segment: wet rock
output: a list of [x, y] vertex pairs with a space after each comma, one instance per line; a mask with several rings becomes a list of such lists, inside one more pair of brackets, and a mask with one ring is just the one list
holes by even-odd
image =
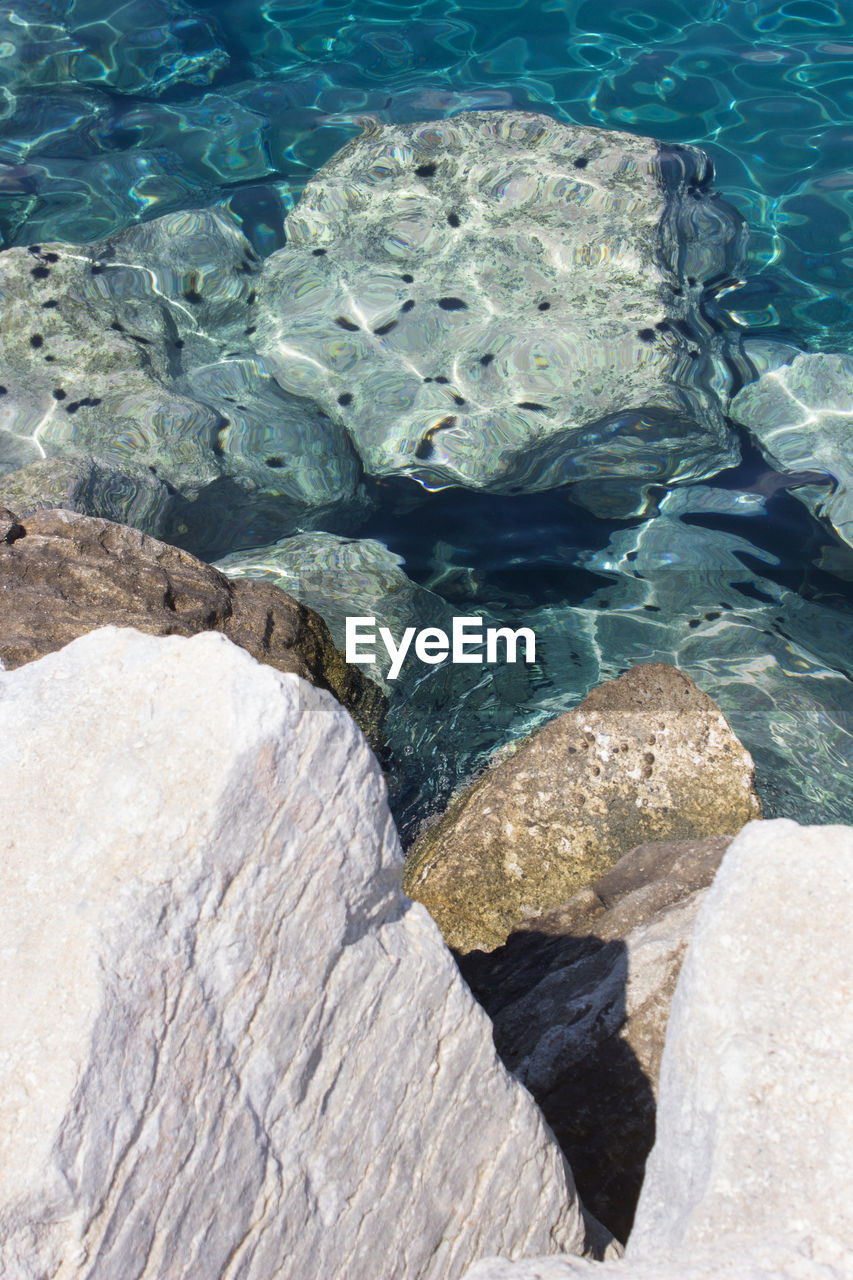
[[711, 167], [702, 152], [623, 134], [560, 124], [544, 116], [518, 112], [475, 112], [424, 124], [372, 127], [337, 153], [309, 183], [287, 222], [288, 244], [265, 263], [259, 294], [260, 349], [283, 388], [312, 398], [347, 428], [370, 474], [410, 474], [432, 489], [452, 484], [513, 492], [577, 483], [576, 496], [597, 513], [624, 515], [645, 509], [648, 483], [708, 476], [736, 461], [738, 448], [722, 417], [717, 391], [727, 381], [722, 356], [728, 340], [712, 332], [699, 307], [703, 282], [738, 261], [744, 234], [736, 213], [709, 194]]
[[55, 457], [39, 459], [0, 478], [0, 503], [26, 516], [44, 508], [59, 508], [147, 529], [153, 534], [163, 535], [169, 531], [172, 503], [169, 488], [151, 472], [124, 460], [120, 468], [87, 454], [70, 453]]
[[479, 1263], [465, 1280], [558, 1280], [595, 1275], [633, 1280], [706, 1280], [726, 1274], [752, 1280], [843, 1280], [853, 1273], [853, 1210], [848, 1190], [853, 1174], [853, 1102], [848, 1065], [853, 1047], [853, 1012], [849, 998], [853, 967], [848, 940], [853, 929], [853, 827], [806, 827], [782, 820], [749, 824], [732, 843], [701, 906], [673, 1000], [661, 1070], [656, 1136], [625, 1261], [591, 1269], [570, 1259]]
[[[126, 469], [128, 491], [139, 467], [152, 473], [170, 489], [172, 530], [196, 549], [221, 553], [251, 535], [334, 519], [338, 508], [358, 508], [360, 466], [345, 432], [304, 400], [283, 392], [255, 357], [250, 341], [256, 296], [257, 260], [248, 242], [227, 215], [215, 210], [168, 215], [91, 246], [41, 245], [9, 250], [0, 256], [0, 280], [9, 327], [0, 362], [0, 458], [8, 472], [46, 455], [87, 452], [112, 469]], [[130, 497], [124, 519], [143, 508]]]
[[521, 922], [502, 947], [489, 954], [474, 952], [459, 958], [462, 974], [493, 1020], [495, 1046], [508, 1068], [533, 1094], [567, 1156], [584, 1202], [622, 1241], [628, 1237], [655, 1129], [655, 1098], [672, 995], [699, 907], [731, 839], [722, 835], [701, 840], [648, 843], [624, 855], [612, 869], [561, 906]]
[[526, 1091], [510, 1079], [495, 1057], [489, 1029], [426, 912], [399, 892], [401, 856], [377, 763], [349, 717], [328, 694], [256, 663], [218, 634], [159, 639], [107, 627], [20, 671], [0, 674], [0, 850], [5, 954], [0, 999], [0, 1227], [10, 1276], [53, 1275], [68, 1269], [151, 1280], [223, 1276], [237, 1264], [244, 1280], [299, 1280], [317, 1274], [360, 1280], [457, 1280], [472, 1262], [490, 1253], [599, 1252], [607, 1235], [584, 1219], [565, 1161]]
[[805, 582], [800, 547], [813, 533], [807, 516], [783, 493], [774, 500], [789, 505], [777, 518], [793, 531], [787, 548], [773, 532], [765, 493], [732, 491], [708, 485], [672, 490], [660, 503], [660, 515], [633, 528], [615, 530], [606, 548], [580, 557], [585, 569], [610, 579], [579, 608], [529, 613], [529, 620], [551, 652], [562, 633], [583, 636], [599, 659], [601, 678], [610, 678], [632, 662], [671, 662], [701, 685], [720, 707], [740, 740], [747, 744], [756, 766], [756, 784], [767, 817], [790, 816], [802, 822], [844, 821], [853, 807], [853, 776], [843, 763], [853, 757], [850, 681], [853, 676], [848, 617], [842, 604]]
[[[406, 627], [440, 626], [449, 631], [454, 614], [440, 597], [418, 586], [405, 574], [403, 558], [373, 539], [352, 539], [321, 532], [311, 532], [278, 541], [271, 546], [233, 553], [215, 565], [230, 578], [270, 581], [322, 615], [338, 648], [345, 647], [346, 617], [363, 616], [376, 618], [376, 627], [386, 626], [398, 642]], [[388, 693], [395, 688], [386, 679], [390, 661], [386, 647], [379, 643], [376, 647], [377, 664], [370, 664], [370, 676], [382, 683]]]
[[788, 355], [788, 362], [767, 371], [733, 397], [730, 415], [745, 427], [773, 466], [787, 472], [818, 472], [826, 475], [827, 488], [816, 475], [817, 484], [801, 485], [793, 491], [815, 513], [826, 517], [846, 543], [853, 545], [853, 357], [847, 355], [814, 354]]
[[453, 802], [445, 815], [418, 839], [407, 862], [403, 888], [429, 908], [449, 944], [460, 951], [491, 950], [500, 945], [523, 917], [558, 905], [613, 865], [627, 851], [649, 840], [695, 838], [735, 831], [760, 813], [751, 758], [712, 701], [684, 674], [664, 664], [637, 665], [622, 676], [595, 689], [577, 709], [547, 723], [504, 759], [499, 758]]
[[320, 617], [269, 583], [231, 582], [218, 571], [184, 551], [144, 535], [129, 527], [64, 511], [42, 510], [15, 523], [24, 533], [0, 548], [0, 662], [10, 670], [56, 650], [83, 634], [105, 625], [132, 627], [152, 635], [189, 635], [218, 629], [257, 659], [284, 672], [291, 672], [334, 694], [348, 709], [374, 745], [378, 745], [385, 700], [378, 688], [357, 669], [347, 665]]

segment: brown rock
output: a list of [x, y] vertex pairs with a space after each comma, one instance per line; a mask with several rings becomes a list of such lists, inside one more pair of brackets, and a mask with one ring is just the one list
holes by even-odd
[[609, 869], [626, 852], [647, 841], [695, 838], [736, 831], [762, 813], [754, 787], [754, 764], [713, 702], [686, 675], [665, 664], [638, 665], [617, 679], [597, 687], [578, 708], [544, 725], [508, 756], [503, 755], [453, 801], [446, 813], [418, 839], [406, 864], [404, 890], [428, 907], [450, 945], [462, 952], [498, 947], [522, 919], [558, 905]]
[[219, 630], [257, 659], [285, 672], [292, 672], [335, 695], [348, 710], [375, 746], [387, 702], [379, 689], [358, 670], [346, 664], [321, 617], [271, 584], [246, 580], [232, 581], [189, 553], [145, 535], [130, 527], [62, 510], [40, 510], [22, 520], [2, 508], [0, 522], [0, 663], [10, 670], [60, 648], [82, 634], [105, 625], [132, 627], [152, 635], [191, 635], [204, 630]]
[[494, 1021], [494, 1042], [506, 1066], [532, 1091], [568, 1158], [585, 1205], [621, 1239], [627, 1239], [642, 1182], [646, 1159], [654, 1140], [657, 1085], [671, 1000], [698, 908], [732, 837], [722, 836], [702, 840], [648, 843], [626, 854], [613, 869], [558, 908], [526, 923], [493, 953], [473, 952], [459, 959], [463, 975]]

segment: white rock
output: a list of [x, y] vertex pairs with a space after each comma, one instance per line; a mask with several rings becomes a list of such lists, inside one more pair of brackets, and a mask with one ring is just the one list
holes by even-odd
[[731, 845], [700, 911], [674, 998], [661, 1071], [656, 1138], [625, 1260], [595, 1267], [569, 1259], [529, 1260], [516, 1264], [497, 1259], [480, 1262], [467, 1273], [466, 1280], [557, 1280], [594, 1275], [632, 1280], [704, 1280], [723, 1275], [738, 1280], [826, 1280], [853, 1277], [853, 1088], [849, 1066], [853, 1049], [853, 827], [801, 827], [787, 820], [748, 824]]
[[306, 1280], [312, 1276], [451, 1280], [484, 1254], [522, 1255], [584, 1248], [584, 1224], [566, 1164], [527, 1095], [496, 1062], [487, 1019], [474, 1003], [427, 913], [399, 891], [401, 855], [378, 766], [348, 715], [330, 696], [257, 663], [218, 634], [159, 639], [109, 627], [0, 679], [0, 879], [3, 895], [0, 961], [0, 1272], [6, 1280], [81, 1279]]

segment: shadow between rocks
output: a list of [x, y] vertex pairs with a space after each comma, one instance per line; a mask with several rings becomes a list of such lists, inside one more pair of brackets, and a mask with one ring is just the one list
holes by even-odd
[[505, 1065], [531, 1092], [567, 1157], [584, 1204], [622, 1243], [626, 1241], [632, 1225], [648, 1155], [655, 1137], [655, 1093], [636, 1055], [621, 1033], [625, 1027], [628, 949], [622, 940], [605, 941], [593, 935], [569, 937], [527, 931], [514, 933], [502, 947], [491, 953], [475, 952], [456, 956], [461, 973], [493, 1022], [494, 1046]]

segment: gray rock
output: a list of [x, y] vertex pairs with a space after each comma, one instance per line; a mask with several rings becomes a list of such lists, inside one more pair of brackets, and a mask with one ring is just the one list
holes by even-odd
[[826, 517], [849, 546], [853, 544], [853, 355], [799, 354], [780, 367], [773, 368], [740, 391], [731, 402], [730, 415], [745, 427], [770, 462], [781, 470], [821, 472], [827, 477], [827, 484], [805, 485], [793, 490], [815, 513]]
[[107, 519], [145, 529], [154, 535], [167, 534], [171, 522], [172, 498], [166, 485], [144, 467], [135, 467], [131, 460], [122, 460], [120, 468], [94, 456], [80, 453], [69, 453], [49, 458], [41, 458], [0, 478], [0, 504], [26, 516], [43, 509], [58, 508]]
[[[346, 538], [322, 532], [311, 532], [278, 541], [267, 547], [233, 553], [215, 565], [230, 578], [270, 581], [323, 616], [338, 647], [344, 648], [347, 616], [373, 616], [377, 627], [388, 627], [398, 642], [406, 627], [442, 626], [448, 631], [454, 614], [439, 596], [417, 585], [403, 572], [403, 559], [375, 540]], [[391, 660], [381, 644], [376, 647], [378, 662], [369, 667], [371, 678], [379, 680], [389, 693], [396, 687], [385, 679]]]
[[731, 839], [726, 835], [703, 840], [650, 843], [626, 853], [610, 871], [561, 906], [521, 922], [506, 944], [491, 954], [475, 952], [460, 958], [461, 972], [494, 1022], [494, 1043], [504, 1063], [533, 1094], [567, 1156], [584, 1202], [622, 1241], [628, 1237], [655, 1129], [655, 1097], [672, 995], [699, 906]]
[[236, 1271], [247, 1280], [302, 1280], [313, 1275], [404, 1280], [456, 1280], [475, 1260], [497, 1251], [520, 1256], [562, 1249], [581, 1252], [603, 1233], [585, 1225], [566, 1163], [528, 1095], [497, 1063], [486, 1017], [479, 1011], [426, 912], [399, 892], [401, 858], [378, 765], [349, 717], [328, 694], [258, 664], [219, 635], [158, 639], [107, 627], [19, 671], [0, 675], [1, 844], [3, 912], [0, 1042], [0, 1234], [4, 1274], [11, 1280], [58, 1273], [195, 1280]]
[[717, 393], [726, 384], [721, 357], [727, 341], [712, 334], [698, 307], [703, 281], [732, 268], [742, 250], [743, 230], [735, 212], [707, 193], [711, 168], [702, 152], [623, 134], [565, 125], [544, 116], [518, 112], [475, 112], [424, 124], [371, 127], [322, 167], [287, 220], [288, 244], [266, 262], [260, 286], [260, 348], [280, 384], [294, 394], [310, 395], [349, 430], [368, 471], [376, 475], [407, 474], [434, 489], [452, 484], [514, 492], [577, 482], [577, 497], [600, 514], [627, 514], [644, 509], [647, 484], [708, 476], [736, 461], [737, 447], [723, 420]]
[[701, 907], [674, 997], [661, 1070], [656, 1138], [625, 1260], [593, 1269], [569, 1259], [545, 1259], [515, 1264], [496, 1260], [475, 1264], [465, 1280], [547, 1280], [596, 1275], [633, 1280], [704, 1280], [724, 1275], [752, 1280], [846, 1280], [853, 1272], [853, 1208], [849, 1194], [853, 1145], [853, 1100], [848, 1065], [853, 1047], [853, 961], [847, 941], [853, 929], [853, 827], [806, 827], [780, 820], [749, 824], [732, 843]]
[[192, 211], [155, 220], [94, 245], [77, 249], [61, 245], [9, 250], [0, 256], [0, 281], [9, 328], [0, 370], [7, 393], [0, 398], [0, 457], [7, 454], [6, 471], [41, 457], [86, 452], [112, 471], [126, 469], [126, 488], [142, 468], [170, 489], [168, 530], [158, 504], [155, 526], [145, 522], [145, 504], [131, 498], [121, 518], [136, 514], [143, 529], [188, 538], [197, 550], [224, 549], [249, 525], [254, 539], [267, 528], [281, 529], [333, 518], [338, 507], [358, 508], [359, 465], [345, 432], [304, 400], [287, 394], [270, 378], [249, 344], [255, 307], [257, 258], [233, 221], [219, 211]]
[[695, 838], [735, 831], [760, 813], [752, 760], [709, 697], [682, 673], [662, 663], [636, 666], [618, 679], [597, 687], [578, 708], [548, 723], [509, 753], [501, 753], [487, 770], [452, 802], [446, 814], [420, 837], [407, 860], [404, 890], [429, 908], [449, 944], [460, 951], [491, 950], [500, 945], [522, 918], [559, 904], [610, 868], [625, 852], [649, 840]]

